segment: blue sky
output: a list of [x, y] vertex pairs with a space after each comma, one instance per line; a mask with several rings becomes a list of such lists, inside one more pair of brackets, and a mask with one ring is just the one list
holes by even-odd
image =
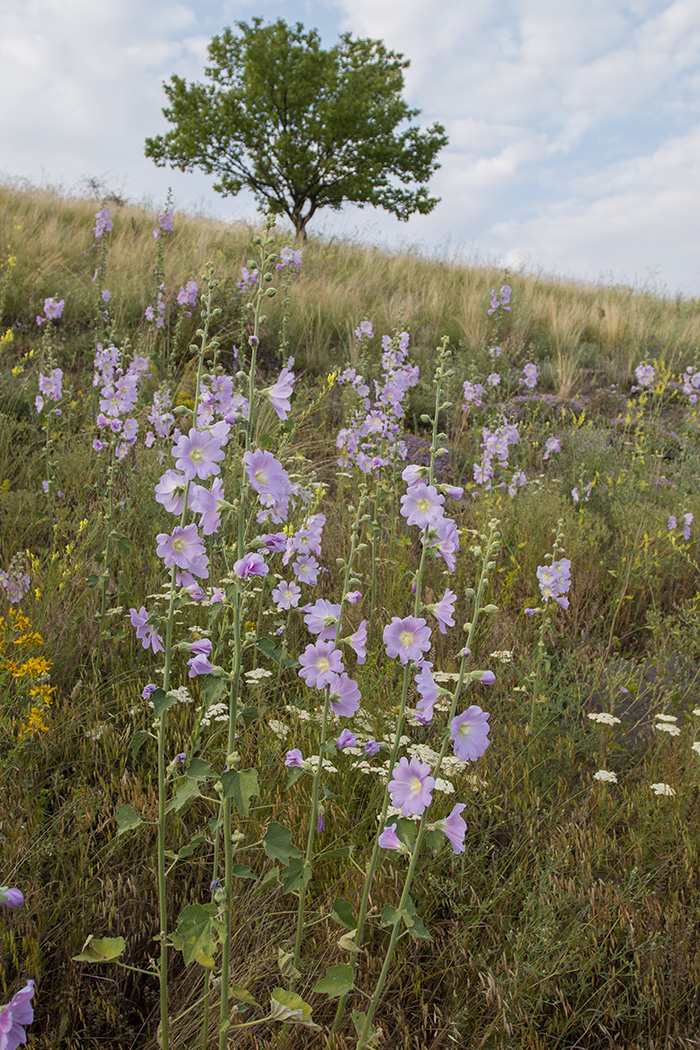
[[161, 206], [171, 185], [178, 207], [222, 218], [254, 218], [256, 209], [250, 197], [221, 198], [210, 189], [214, 178], [157, 168], [143, 156], [144, 138], [166, 131], [162, 83], [175, 73], [193, 81], [202, 78], [210, 36], [238, 20], [283, 18], [317, 28], [328, 46], [343, 32], [379, 38], [412, 61], [406, 76], [406, 99], [421, 111], [420, 124], [444, 123], [450, 138], [430, 190], [443, 199], [432, 214], [401, 223], [383, 211], [346, 206], [341, 213], [321, 212], [309, 225], [309, 233], [345, 236], [394, 248], [413, 248], [447, 259], [477, 260], [553, 275], [647, 287], [671, 295], [700, 296], [700, 1], [688, 0], [440, 0], [196, 0], [4, 0], [0, 8], [0, 139], [0, 174], [79, 191], [89, 176], [136, 202]]

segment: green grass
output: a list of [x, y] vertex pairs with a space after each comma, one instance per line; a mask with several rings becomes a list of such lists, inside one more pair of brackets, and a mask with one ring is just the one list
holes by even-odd
[[[500, 609], [478, 630], [472, 665], [494, 669], [497, 684], [473, 697], [491, 712], [491, 746], [481, 760], [454, 779], [454, 795], [439, 796], [442, 808], [466, 801], [466, 852], [425, 852], [412, 895], [433, 941], [402, 940], [377, 1019], [391, 1048], [548, 1049], [692, 1048], [700, 1022], [699, 757], [690, 746], [699, 735], [700, 589], [697, 417], [676, 386], [685, 365], [697, 366], [698, 303], [513, 274], [513, 310], [497, 333], [487, 314], [491, 288], [504, 282], [497, 271], [310, 238], [292, 292], [289, 339], [300, 370], [294, 413], [309, 412], [287, 449], [303, 481], [323, 484], [325, 575], [317, 593], [333, 601], [338, 579], [335, 559], [347, 555], [348, 505], [357, 499], [357, 479], [337, 476], [335, 437], [350, 404], [346, 388], [324, 386], [326, 374], [357, 358], [353, 328], [367, 317], [378, 334], [409, 326], [422, 379], [409, 398], [407, 428], [421, 433], [420, 415], [429, 410], [435, 346], [448, 334], [454, 347], [453, 407], [444, 414], [452, 475], [468, 489], [455, 514], [462, 538], [456, 573], [447, 581], [431, 563], [425, 587], [436, 601], [448, 585], [461, 596], [479, 567], [471, 547], [497, 517], [503, 544], [492, 577], [492, 600]], [[43, 731], [19, 740], [31, 703], [26, 680], [1, 670], [0, 883], [23, 887], [26, 906], [0, 915], [0, 982], [5, 1002], [28, 975], [37, 979], [35, 1049], [156, 1048], [157, 980], [134, 972], [71, 962], [87, 935], [126, 937], [125, 962], [143, 968], [157, 952], [154, 828], [118, 836], [114, 810], [125, 803], [154, 821], [157, 801], [154, 750], [148, 743], [134, 758], [129, 747], [134, 731], [150, 726], [141, 692], [158, 665], [134, 638], [127, 612], [161, 587], [154, 536], [169, 525], [152, 492], [162, 468], [140, 442], [118, 479], [118, 533], [130, 541], [112, 563], [108, 598], [109, 626], [102, 668], [95, 670], [98, 595], [86, 585], [105, 546], [104, 468], [91, 449], [96, 249], [91, 249], [95, 203], [7, 185], [0, 193], [0, 239], [7, 277], [0, 329], [14, 332], [0, 362], [0, 568], [18, 551], [32, 552], [32, 590], [20, 606], [41, 638], [55, 691]], [[349, 756], [338, 756], [314, 880], [299, 990], [324, 1032], [266, 1026], [236, 1033], [236, 1047], [326, 1047], [335, 1004], [309, 991], [328, 966], [345, 960], [330, 909], [335, 897], [358, 898], [382, 794], [378, 777], [351, 773]], [[248, 818], [237, 818], [246, 839], [237, 860], [261, 874], [271, 866], [255, 843], [271, 819], [281, 820], [303, 844], [310, 798], [306, 778], [287, 790], [283, 755], [289, 745], [314, 754], [319, 728], [302, 716], [312, 701], [293, 668], [245, 696], [257, 712], [242, 745], [242, 766], [255, 764], [263, 789]], [[212, 262], [220, 278], [222, 362], [232, 369], [231, 344], [240, 337], [239, 269], [251, 257], [253, 231], [178, 215], [163, 256], [173, 339], [172, 293]], [[276, 953], [294, 942], [296, 897], [240, 878], [235, 910], [232, 978], [267, 1008], [266, 989], [280, 982]], [[153, 215], [120, 204], [106, 268], [118, 332], [146, 351], [150, 337], [142, 318], [153, 282]], [[42, 345], [34, 317], [53, 294], [67, 300], [55, 350], [73, 397], [53, 428], [59, 489], [53, 559], [43, 494], [43, 437], [33, 408]], [[522, 611], [538, 602], [536, 575], [560, 522], [572, 571], [571, 608], [554, 614], [532, 716], [539, 625]], [[410, 529], [382, 522], [374, 638], [392, 615], [402, 615], [420, 547]], [[514, 500], [501, 488], [478, 492], [471, 479], [484, 425], [498, 426], [504, 413], [520, 420], [520, 441], [511, 454], [530, 479]], [[200, 1048], [201, 1009], [204, 969], [173, 954], [171, 1006], [175, 1047]], [[399, 675], [378, 644], [356, 676], [378, 740], [392, 726], [400, 692]], [[212, 852], [204, 848], [174, 870], [169, 882], [169, 913], [209, 897]], [[486, 349], [498, 340], [504, 379], [489, 408], [462, 414], [461, 383], [494, 370]], [[178, 850], [216, 811], [202, 799], [170, 818], [169, 841]], [[664, 360], [674, 374], [649, 398], [628, 395], [636, 363]], [[389, 933], [373, 920], [358, 972], [361, 990], [371, 991]], [[376, 911], [399, 898], [403, 861], [384, 856], [373, 895]], [[275, 370], [282, 306], [277, 295], [263, 330], [261, 382]], [[465, 605], [456, 629], [435, 635], [430, 658], [437, 670], [455, 671]], [[169, 711], [167, 754], [181, 752], [194, 724], [197, 703]], [[185, 349], [197, 327], [193, 318], [178, 351], [176, 383], [181, 404], [194, 392]], [[525, 401], [517, 379], [525, 361], [536, 361], [546, 384]], [[669, 514], [696, 516], [688, 543], [666, 528]], [[309, 637], [298, 614], [285, 639], [291, 654], [302, 650]], [[283, 429], [269, 412], [258, 433], [274, 447]], [[677, 737], [653, 728], [657, 712], [677, 717]], [[150, 390], [166, 375], [168, 342], [157, 355]], [[613, 711], [620, 725], [596, 725], [587, 714]], [[573, 503], [570, 490], [592, 481], [590, 500]], [[363, 365], [380, 374], [377, 336]], [[559, 435], [562, 451], [543, 462], [544, 443]], [[420, 738], [437, 750], [441, 731], [433, 725]], [[598, 768], [617, 772], [617, 785], [593, 779]], [[262, 635], [274, 638], [275, 615], [262, 616]], [[356, 1045], [348, 1020], [336, 1047]], [[223, 739], [213, 735], [206, 746], [223, 758]], [[670, 784], [675, 796], [654, 795], [652, 783]], [[353, 844], [352, 863], [333, 850]]]

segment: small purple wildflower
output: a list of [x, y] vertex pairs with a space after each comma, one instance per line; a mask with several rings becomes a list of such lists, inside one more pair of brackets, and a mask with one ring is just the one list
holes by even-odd
[[450, 730], [454, 744], [455, 756], [463, 761], [474, 761], [483, 755], [489, 744], [488, 736], [489, 728], [488, 720], [490, 716], [477, 705], [472, 705], [465, 711], [450, 721]]
[[432, 801], [432, 791], [435, 785], [435, 780], [430, 774], [430, 766], [414, 757], [409, 760], [403, 756], [391, 774], [393, 778], [388, 784], [388, 789], [394, 806], [401, 809], [404, 816], [418, 815], [422, 814]]

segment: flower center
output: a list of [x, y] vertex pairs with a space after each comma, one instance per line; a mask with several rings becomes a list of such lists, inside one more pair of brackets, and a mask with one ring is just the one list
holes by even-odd
[[404, 649], [409, 648], [414, 643], [413, 632], [406, 630], [401, 632], [399, 639], [401, 645]]
[[319, 657], [317, 664], [317, 670], [322, 673], [328, 671], [330, 667], [330, 663], [328, 657]]
[[422, 513], [427, 513], [430, 509], [430, 501], [426, 498], [422, 498], [417, 501], [416, 505], [418, 510]]
[[259, 485], [263, 485], [265, 482], [265, 475], [263, 469], [259, 469], [254, 472], [254, 476]]
[[413, 777], [410, 782], [409, 790], [412, 796], [415, 797], [421, 793], [422, 789], [422, 781], [417, 777]]
[[181, 538], [175, 538], [172, 543], [172, 548], [174, 552], [180, 553], [184, 551], [185, 547], [185, 541]]
[[468, 723], [462, 723], [459, 728], [459, 736], [465, 738], [469, 736], [471, 727]]
[[203, 450], [200, 448], [195, 448], [191, 450], [190, 457], [191, 463], [201, 463], [204, 457], [203, 454]]

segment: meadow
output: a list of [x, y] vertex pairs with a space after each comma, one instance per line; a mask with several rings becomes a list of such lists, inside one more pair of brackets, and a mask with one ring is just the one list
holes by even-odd
[[[300, 249], [270, 219], [255, 228], [186, 215], [8, 183], [0, 188], [0, 742], [0, 1004], [0, 1046], [46, 1048], [261, 1048], [533, 1050], [689, 1050], [700, 1045], [700, 700], [697, 687], [700, 656], [700, 303], [624, 286], [598, 286], [312, 237]], [[17, 995], [33, 981], [33, 1022]]]

